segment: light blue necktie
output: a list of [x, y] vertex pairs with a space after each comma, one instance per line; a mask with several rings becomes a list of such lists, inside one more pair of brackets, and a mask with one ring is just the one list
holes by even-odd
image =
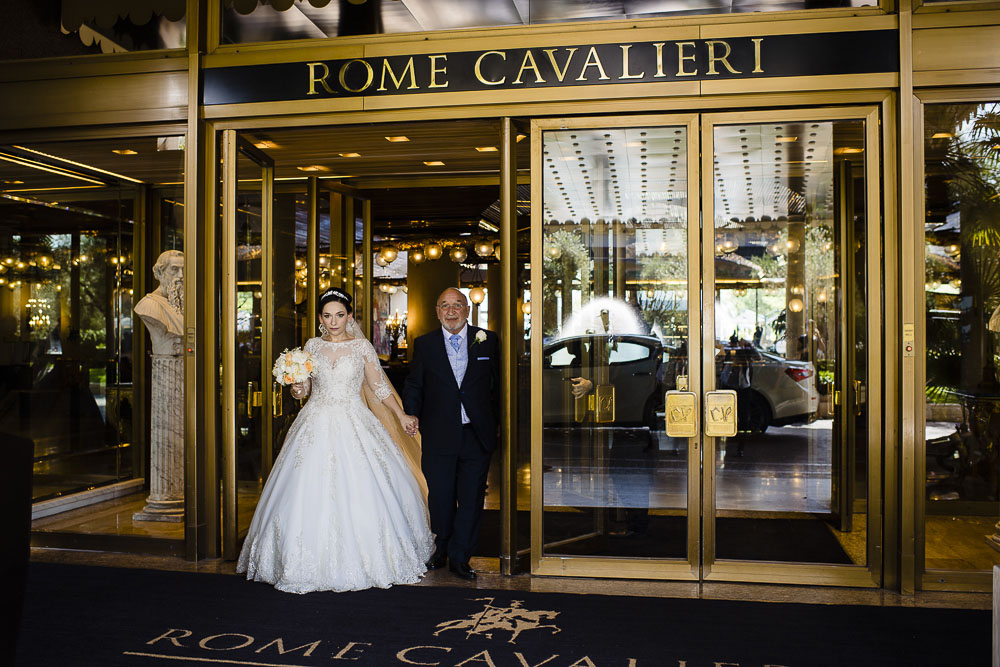
[[461, 335], [457, 334], [450, 335], [450, 341], [453, 348], [457, 353], [460, 347]]

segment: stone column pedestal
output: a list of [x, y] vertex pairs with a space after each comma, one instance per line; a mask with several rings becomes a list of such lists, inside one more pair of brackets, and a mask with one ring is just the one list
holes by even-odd
[[180, 355], [153, 354], [151, 380], [151, 413], [150, 494], [143, 510], [134, 514], [133, 519], [139, 521], [183, 522], [184, 513], [185, 468], [184, 461], [184, 358]]

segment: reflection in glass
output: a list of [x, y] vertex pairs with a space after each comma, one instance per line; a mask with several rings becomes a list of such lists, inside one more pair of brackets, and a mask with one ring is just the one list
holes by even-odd
[[[163, 537], [181, 536], [180, 524], [159, 524], [153, 529], [132, 521], [132, 514], [142, 509], [147, 494], [142, 490], [148, 467], [148, 433], [149, 366], [145, 330], [134, 320], [133, 304], [156, 286], [150, 270], [161, 250], [183, 249], [180, 231], [168, 232], [184, 208], [181, 193], [167, 184], [182, 181], [183, 143], [177, 136], [45, 143], [24, 142], [0, 147], [0, 345], [0, 432], [21, 436], [34, 444], [34, 530], [120, 534], [134, 532]], [[144, 229], [149, 233], [141, 246], [139, 236]], [[112, 502], [121, 516], [106, 510]], [[169, 138], [170, 148], [157, 149]], [[146, 255], [135, 254], [143, 246]]]
[[390, 33], [423, 32], [461, 29], [528, 25], [572, 21], [600, 21], [701, 14], [705, 15], [843, 7], [878, 6], [877, 0], [739, 0], [727, 2], [704, 0], [625, 2], [595, 2], [591, 0], [523, 0], [519, 2], [499, 2], [492, 0], [369, 0], [365, 2], [317, 0], [287, 3], [285, 10], [263, 0], [221, 0], [223, 8], [223, 43], [243, 43]]
[[186, 2], [174, 0], [161, 2], [133, 3], [100, 2], [95, 0], [65, 0], [41, 3], [30, 0], [7, 0], [4, 4], [5, 38], [0, 44], [0, 60], [58, 57], [182, 48], [186, 45]]
[[654, 127], [544, 132], [543, 139], [543, 230], [542, 303], [530, 310], [531, 324], [543, 330], [543, 538], [545, 554], [687, 558], [687, 439], [667, 438], [663, 432], [663, 394], [687, 374], [688, 299], [687, 288], [687, 144], [686, 127]]
[[866, 476], [865, 399], [864, 122], [858, 121], [718, 126], [714, 129], [715, 223], [715, 385], [737, 392], [737, 437], [717, 439], [716, 482], [716, 557], [722, 559], [864, 563]]
[[926, 180], [925, 264], [926, 338], [926, 437], [925, 566], [928, 570], [988, 570], [1000, 561], [1000, 538], [997, 534], [1000, 427], [1000, 166], [997, 136], [1000, 131], [1000, 107], [996, 104], [942, 104], [925, 106], [924, 141]]

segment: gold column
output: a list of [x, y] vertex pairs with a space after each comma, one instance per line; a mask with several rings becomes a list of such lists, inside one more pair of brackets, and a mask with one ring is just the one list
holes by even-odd
[[[306, 266], [307, 274], [306, 283], [307, 297], [306, 321], [302, 327], [301, 344], [305, 343], [315, 332], [317, 324], [317, 308], [319, 277], [319, 219], [318, 208], [319, 204], [318, 177], [310, 177], [308, 183], [308, 209]], [[331, 237], [333, 232], [333, 213], [331, 209]]]
[[510, 117], [501, 120], [500, 189], [500, 221], [501, 295], [497, 302], [500, 306], [502, 321], [500, 333], [501, 347], [500, 379], [501, 383], [500, 414], [505, 416], [501, 423], [501, 478], [500, 501], [501, 535], [500, 564], [501, 573], [505, 575], [515, 574], [517, 567], [517, 435], [518, 431], [517, 358], [516, 328], [518, 312], [517, 275], [517, 191], [516, 131]]
[[221, 396], [221, 441], [222, 489], [223, 496], [222, 511], [224, 542], [222, 546], [222, 556], [226, 559], [236, 559], [237, 512], [235, 467], [236, 463], [236, 381], [235, 374], [236, 352], [236, 211], [234, 205], [237, 194], [237, 138], [235, 130], [225, 130], [222, 134], [223, 168], [223, 209], [221, 261], [221, 319], [220, 336], [222, 379]]
[[203, 54], [208, 50], [209, 36], [219, 30], [219, 14], [211, 3], [186, 0], [186, 20], [188, 40], [187, 124], [184, 161], [184, 250], [185, 254], [184, 307], [185, 328], [184, 411], [185, 457], [185, 553], [189, 560], [218, 557], [220, 543], [219, 504], [216, 431], [218, 384], [218, 361], [216, 344], [218, 292], [215, 231], [217, 227], [216, 184], [218, 166], [214, 128], [201, 118], [200, 98]]
[[363, 313], [362, 330], [369, 340], [373, 340], [373, 323], [374, 315], [372, 304], [373, 252], [372, 244], [373, 226], [371, 214], [371, 201], [366, 199], [362, 201], [363, 236], [362, 243], [362, 260], [363, 272], [361, 289], [355, 295], [356, 312], [359, 307], [364, 309]]

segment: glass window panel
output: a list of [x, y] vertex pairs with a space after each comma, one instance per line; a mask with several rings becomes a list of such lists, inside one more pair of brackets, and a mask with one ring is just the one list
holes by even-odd
[[719, 126], [714, 129], [715, 215], [715, 387], [737, 392], [737, 437], [717, 439], [716, 482], [716, 557], [722, 559], [865, 564], [867, 439], [865, 429], [865, 232], [864, 123], [859, 121], [765, 123]]
[[530, 313], [543, 338], [543, 553], [628, 557], [687, 558], [687, 439], [667, 438], [663, 431], [663, 391], [675, 388], [678, 375], [687, 375], [686, 341], [688, 336], [687, 251], [687, 130], [682, 126], [551, 131], [543, 133], [543, 265], [534, 275], [543, 281], [543, 304]]
[[145, 4], [145, 9], [137, 7], [137, 3], [98, 2], [93, 0], [62, 0], [58, 2], [38, 2], [34, 0], [5, 0], [0, 15], [0, 60], [25, 59], [184, 48], [186, 44], [186, 0], [164, 0]]
[[987, 571], [1000, 562], [998, 484], [1000, 433], [1000, 190], [1000, 147], [1000, 105], [995, 103], [926, 105], [924, 135], [926, 211], [925, 232], [926, 374], [925, 481], [925, 569]]
[[[135, 522], [131, 516], [146, 505], [150, 439], [149, 431], [150, 361], [136, 350], [150, 351], [146, 329], [137, 322], [133, 309], [145, 293], [159, 289], [151, 268], [162, 249], [182, 250], [183, 138], [151, 136], [52, 143], [24, 142], [0, 147], [0, 315], [0, 431], [17, 434], [34, 442], [34, 530], [104, 534], [136, 533], [181, 539], [181, 523]], [[176, 291], [164, 290], [170, 308], [179, 307]], [[74, 497], [69, 511], [63, 500], [81, 491], [88, 494]], [[145, 245], [145, 265], [134, 253]]]

